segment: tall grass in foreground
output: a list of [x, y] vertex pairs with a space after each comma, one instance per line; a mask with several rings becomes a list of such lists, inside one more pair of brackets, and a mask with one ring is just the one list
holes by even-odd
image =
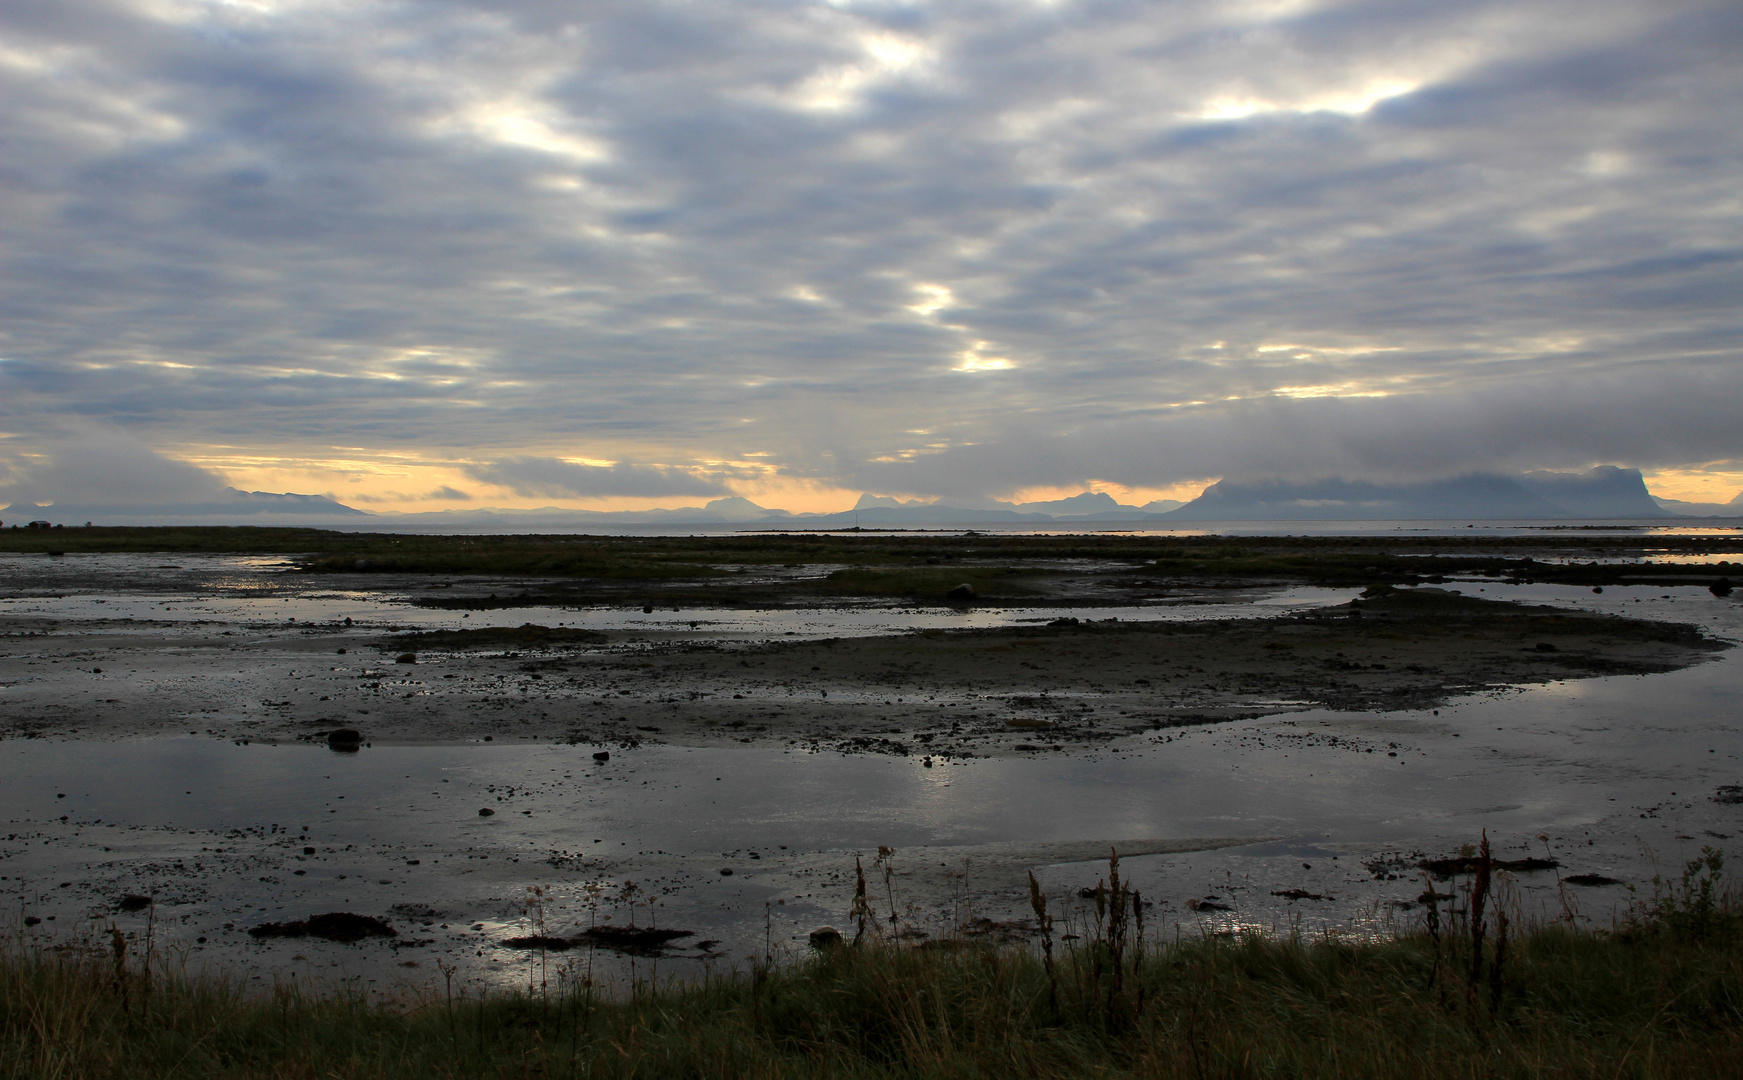
[[1097, 922], [1076, 942], [1053, 942], [1043, 894], [1032, 894], [1045, 951], [950, 941], [900, 948], [860, 916], [863, 937], [791, 965], [652, 987], [609, 1001], [581, 983], [552, 994], [451, 998], [439, 986], [426, 998], [383, 1006], [342, 990], [319, 994], [289, 984], [261, 994], [226, 981], [131, 969], [126, 949], [37, 951], [13, 941], [0, 956], [0, 1076], [33, 1078], [330, 1077], [824, 1077], [879, 1076], [1434, 1077], [1690, 1077], [1743, 1075], [1743, 905], [1717, 885], [1720, 861], [1710, 855], [1613, 928], [1595, 933], [1558, 921], [1529, 925], [1507, 909], [1505, 876], [1479, 868], [1418, 932], [1374, 942], [1249, 936], [1143, 941], [1142, 901], [1119, 882], [1117, 861], [1096, 899]]

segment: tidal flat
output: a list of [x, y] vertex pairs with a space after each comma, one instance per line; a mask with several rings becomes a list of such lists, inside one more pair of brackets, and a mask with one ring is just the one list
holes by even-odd
[[[1564, 895], [1563, 874], [1613, 883], [1573, 887], [1589, 918], [1602, 920], [1663, 859], [1743, 834], [1743, 809], [1716, 796], [1743, 780], [1734, 643], [1743, 627], [1738, 602], [1715, 585], [1735, 571], [1734, 536], [1670, 540], [1582, 536], [1368, 541], [1136, 538], [823, 537], [612, 540], [618, 566], [662, 565], [651, 574], [515, 573], [440, 561], [379, 563], [392, 538], [324, 539], [301, 550], [222, 552], [221, 535], [171, 549], [78, 550], [68, 529], [64, 549], [0, 553], [1, 886], [39, 937], [115, 922], [202, 963], [259, 976], [356, 977], [382, 988], [430, 979], [438, 962], [460, 964], [462, 985], [525, 979], [530, 955], [509, 942], [637, 921], [686, 932], [644, 955], [617, 949], [600, 962], [700, 972], [778, 947], [802, 951], [814, 927], [842, 923], [853, 899], [854, 863], [876, 864], [892, 915], [918, 939], [969, 927], [1022, 940], [1030, 868], [1069, 912], [1114, 847], [1165, 925], [1211, 930], [1302, 925], [1378, 935], [1420, 917], [1420, 864], [1488, 831], [1501, 848], [1557, 864], [1519, 874], [1524, 895]], [[383, 920], [396, 934], [345, 942], [247, 933], [337, 910]], [[495, 567], [533, 557], [507, 542], [487, 549]]]

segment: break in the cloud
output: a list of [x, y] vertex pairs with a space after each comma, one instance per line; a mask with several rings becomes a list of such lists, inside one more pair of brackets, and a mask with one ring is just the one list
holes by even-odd
[[307, 462], [305, 491], [348, 469], [369, 490], [435, 506], [468, 477], [555, 499], [769, 491], [871, 487], [917, 495], [993, 495], [1101, 479], [1149, 489], [1223, 473], [1453, 473], [1491, 465], [1575, 467], [1598, 461], [1733, 478], [1743, 452], [1735, 411], [1743, 257], [1735, 182], [1743, 162], [1742, 8], [1727, 0], [1513, 0], [1452, 4], [1366, 0], [889, 0], [300, 2], [20, 0], [0, 8], [0, 220], [0, 419], [10, 471], [25, 476], [69, 417], [113, 428], [196, 461]]
[[465, 471], [480, 481], [510, 490], [519, 495], [541, 497], [595, 498], [630, 495], [671, 496], [698, 495], [717, 495], [727, 490], [719, 480], [685, 471], [620, 462], [608, 465], [593, 465], [546, 457], [513, 457], [489, 464], [465, 466]]

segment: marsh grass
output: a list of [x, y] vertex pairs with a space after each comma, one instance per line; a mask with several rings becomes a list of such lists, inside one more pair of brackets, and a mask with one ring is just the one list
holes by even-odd
[[[1602, 931], [1521, 917], [1505, 871], [1472, 874], [1421, 928], [1382, 941], [1240, 934], [1145, 941], [1142, 899], [1121, 881], [1115, 860], [1068, 948], [1056, 951], [1047, 899], [1037, 884], [1030, 891], [1042, 948], [984, 945], [963, 934], [913, 947], [902, 944], [893, 894], [859, 876], [859, 940], [780, 966], [766, 957], [748, 970], [601, 994], [581, 960], [521, 991], [470, 997], [445, 984], [386, 1003], [348, 988], [281, 982], [266, 993], [158, 963], [146, 979], [122, 938], [54, 949], [13, 937], [0, 951], [0, 1077], [166, 1078], [1091, 1076], [1202, 1077], [1733, 1077], [1743, 1056], [1743, 907], [1721, 881], [1722, 857], [1707, 851], [1678, 879], [1656, 882], [1654, 896]], [[892, 915], [875, 911], [882, 890]]]

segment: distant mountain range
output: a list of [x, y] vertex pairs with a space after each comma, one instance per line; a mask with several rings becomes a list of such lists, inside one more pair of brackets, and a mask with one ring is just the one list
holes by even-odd
[[1164, 523], [1168, 522], [1444, 519], [1662, 519], [1686, 516], [1743, 516], [1743, 492], [1728, 504], [1695, 504], [1652, 497], [1639, 470], [1600, 466], [1583, 473], [1534, 472], [1512, 476], [1490, 473], [1421, 482], [1387, 484], [1337, 479], [1306, 481], [1220, 481], [1186, 504], [1167, 499], [1140, 505], [1121, 504], [1104, 492], [1085, 492], [1064, 499], [1023, 503], [982, 500], [928, 502], [865, 494], [851, 510], [820, 514], [766, 508], [739, 496], [716, 499], [700, 507], [627, 511], [595, 511], [561, 508], [447, 510], [421, 513], [369, 513], [321, 496], [228, 490], [225, 497], [183, 506], [39, 506], [16, 503], [0, 511], [0, 520], [13, 525], [41, 518], [68, 525], [92, 521], [102, 524], [296, 524], [370, 529], [412, 528], [418, 531], [565, 530], [598, 526], [741, 524], [799, 528], [910, 527], [987, 524]]
[[1405, 484], [1382, 484], [1334, 479], [1306, 482], [1220, 482], [1209, 487], [1196, 499], [1167, 516], [1179, 520], [1233, 520], [1519, 519], [1662, 518], [1678, 516], [1652, 499], [1638, 470], [1601, 466], [1584, 473], [1533, 472], [1518, 476], [1483, 474]]

